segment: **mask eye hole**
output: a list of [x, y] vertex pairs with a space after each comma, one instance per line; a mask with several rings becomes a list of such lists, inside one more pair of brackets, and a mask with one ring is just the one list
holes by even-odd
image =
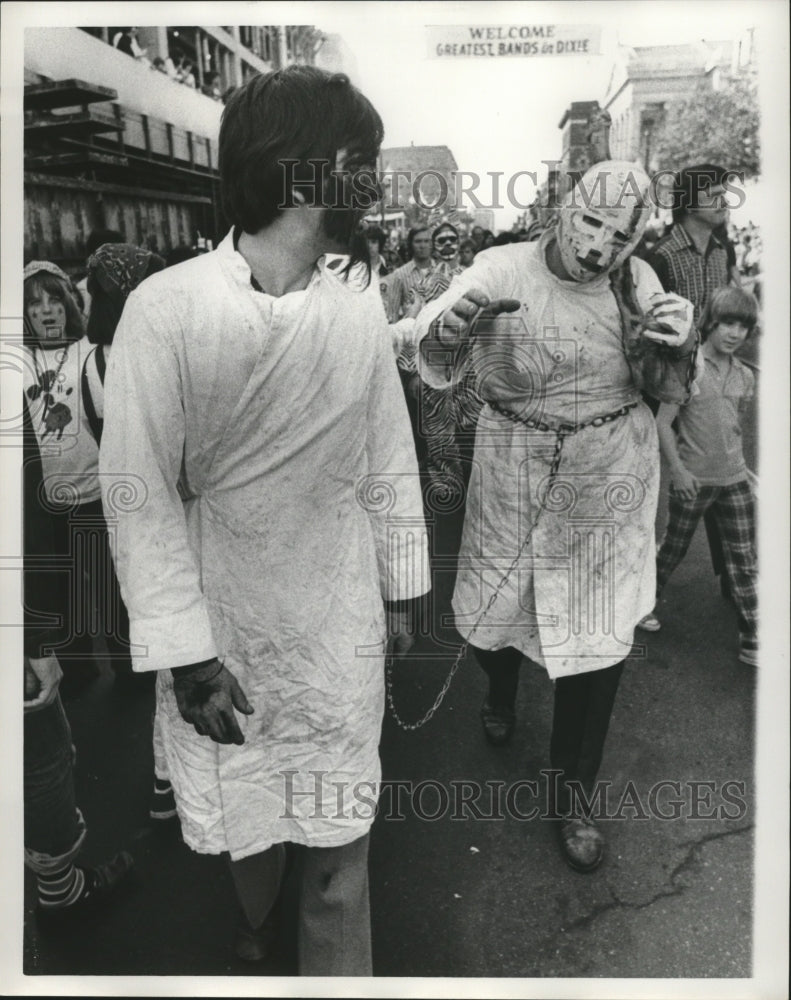
[[582, 220], [584, 223], [595, 228], [601, 228], [602, 222], [596, 218], [589, 215], [583, 215]]

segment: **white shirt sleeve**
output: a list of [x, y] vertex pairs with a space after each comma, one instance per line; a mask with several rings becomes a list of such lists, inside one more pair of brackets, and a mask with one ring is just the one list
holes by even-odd
[[366, 448], [369, 473], [358, 488], [358, 500], [367, 512], [375, 541], [381, 591], [384, 600], [402, 600], [419, 596], [430, 589], [428, 542], [424, 522], [422, 494], [413, 436], [403, 391], [392, 356], [387, 347], [386, 336], [377, 337], [377, 350], [369, 387]]
[[408, 353], [416, 347], [417, 327], [415, 318], [406, 317], [396, 322], [389, 324], [389, 328], [391, 337], [394, 355], [397, 358], [401, 357], [405, 351]]
[[185, 443], [185, 424], [182, 377], [178, 357], [169, 335], [178, 332], [176, 316], [150, 315], [136, 292], [130, 296], [115, 337], [106, 375], [104, 403], [105, 419], [100, 457], [100, 476], [105, 513], [117, 573], [129, 617], [135, 669], [140, 671], [172, 668], [208, 660], [217, 655], [196, 560], [190, 548], [183, 504], [177, 489]]
[[431, 324], [470, 290], [480, 291], [491, 300], [508, 296], [511, 292], [512, 254], [502, 252], [511, 250], [510, 246], [491, 249], [478, 255], [471, 266], [453, 279], [448, 289], [439, 297], [426, 305], [417, 317], [415, 340], [417, 348], [417, 365], [420, 376], [430, 386], [440, 389], [446, 388], [465, 374], [463, 368], [456, 363], [458, 351], [439, 349], [427, 351], [421, 350], [422, 341], [428, 336]]

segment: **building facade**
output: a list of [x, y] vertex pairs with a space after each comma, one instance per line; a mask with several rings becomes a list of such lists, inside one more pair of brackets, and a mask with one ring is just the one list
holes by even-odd
[[25, 95], [25, 198], [24, 259], [50, 259], [74, 274], [84, 268], [86, 236], [95, 228], [119, 229], [128, 241], [165, 254], [176, 247], [215, 244], [226, 231], [218, 196], [217, 147], [224, 96], [254, 75], [299, 62], [342, 72], [351, 55], [340, 38], [303, 26], [143, 27], [135, 29], [130, 50], [129, 29], [108, 27], [72, 28], [28, 28], [25, 34], [24, 73]]
[[621, 48], [613, 68], [603, 105], [612, 117], [611, 143], [612, 157], [640, 161], [650, 173], [657, 168], [654, 149], [654, 137], [663, 120], [666, 108], [671, 102], [686, 99], [700, 86], [717, 90], [728, 76], [747, 70], [755, 63], [754, 32], [750, 30], [737, 40], [636, 48]]
[[381, 150], [379, 167], [384, 196], [380, 206], [369, 218], [389, 228], [396, 228], [401, 232], [417, 224], [437, 224], [444, 219], [456, 219], [458, 211], [455, 175], [459, 168], [455, 158], [448, 146], [411, 146], [385, 148]]

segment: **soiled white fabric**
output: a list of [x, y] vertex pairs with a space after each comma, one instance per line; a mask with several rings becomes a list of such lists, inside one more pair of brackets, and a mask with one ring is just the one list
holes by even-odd
[[[249, 268], [228, 237], [216, 251], [149, 278], [128, 300], [108, 365], [101, 463], [104, 498], [133, 644], [147, 650], [135, 669], [158, 669], [158, 716], [168, 773], [175, 790], [184, 838], [195, 850], [241, 858], [286, 840], [320, 847], [346, 844], [365, 834], [371, 823], [380, 771], [378, 748], [383, 710], [384, 600], [417, 596], [427, 590], [427, 552], [419, 482], [409, 421], [381, 307], [375, 296], [356, 291], [320, 264], [307, 289], [275, 298], [252, 289]], [[169, 669], [217, 656], [236, 677], [256, 712], [237, 716], [246, 741], [242, 747], [217, 745], [181, 720], [175, 701]]]
[[[485, 406], [479, 419], [453, 605], [458, 630], [480, 648], [516, 647], [547, 669], [552, 678], [608, 667], [629, 655], [636, 623], [653, 608], [655, 596], [654, 522], [659, 484], [659, 452], [654, 420], [638, 391], [624, 353], [620, 315], [606, 275], [583, 284], [559, 280], [547, 267], [545, 255], [551, 233], [538, 242], [489, 249], [418, 317], [418, 337], [423, 340], [432, 321], [470, 289], [478, 289], [491, 299], [514, 298], [522, 302], [521, 310], [479, 330], [471, 351], [482, 397], [526, 418], [550, 424], [579, 424], [637, 402], [627, 415], [597, 427], [589, 427], [565, 438], [559, 474], [552, 490], [546, 492], [557, 434], [528, 428]], [[418, 351], [421, 377], [436, 388], [451, 385], [461, 369], [448, 351], [426, 358]], [[637, 299], [643, 311], [661, 287], [652, 270], [642, 260], [630, 261]], [[489, 610], [481, 615], [515, 558], [531, 526], [534, 534]]]

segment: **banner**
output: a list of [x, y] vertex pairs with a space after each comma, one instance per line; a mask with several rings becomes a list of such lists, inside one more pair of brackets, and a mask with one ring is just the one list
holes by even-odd
[[600, 54], [601, 26], [561, 25], [509, 25], [427, 26], [428, 52], [430, 58], [447, 58], [470, 57], [475, 58], [565, 56], [574, 55], [591, 56]]

